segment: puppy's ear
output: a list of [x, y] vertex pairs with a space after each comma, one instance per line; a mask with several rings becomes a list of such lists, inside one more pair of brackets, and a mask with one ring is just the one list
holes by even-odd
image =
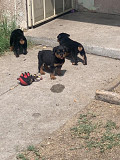
[[64, 33], [64, 37], [70, 37], [70, 35], [66, 33]]
[[67, 52], [67, 48], [64, 46], [63, 48], [65, 52]]
[[63, 38], [65, 38], [68, 37], [66, 38], [70, 37], [70, 35], [66, 33], [60, 33], [57, 37], [58, 41], [59, 40]]
[[58, 35], [57, 38], [57, 40], [60, 40], [61, 39], [61, 35]]
[[55, 54], [57, 50], [57, 47], [54, 47], [53, 50], [53, 54]]

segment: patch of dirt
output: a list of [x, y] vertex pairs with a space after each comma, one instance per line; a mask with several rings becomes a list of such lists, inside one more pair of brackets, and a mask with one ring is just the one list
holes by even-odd
[[[100, 101], [95, 100], [92, 102], [84, 109], [78, 113], [62, 127], [57, 131], [52, 134], [46, 139], [41, 143], [34, 148], [37, 148], [32, 151], [24, 151], [21, 153], [22, 155], [30, 160], [37, 160], [35, 159], [42, 160], [114, 160], [119, 160], [120, 154], [119, 150], [120, 140], [120, 106], [118, 105], [111, 104]], [[77, 132], [76, 131], [76, 126], [81, 123], [81, 120], [86, 122], [83, 124], [89, 124], [86, 130], [91, 132], [87, 132], [88, 138], [85, 138], [85, 132], [82, 132], [82, 136], [81, 134], [73, 134], [73, 133], [78, 133], [79, 129], [79, 126]], [[87, 140], [91, 140], [92, 143], [92, 139], [96, 140], [97, 142], [99, 141], [100, 143], [96, 143], [96, 145], [89, 148], [86, 144]], [[97, 127], [94, 127], [94, 131], [91, 130], [90, 126], [94, 126], [93, 125]], [[80, 116], [89, 118], [87, 120], [85, 119], [80, 118]], [[117, 139], [115, 141], [115, 135], [117, 135]], [[71, 128], [72, 128], [75, 132], [72, 132]]]

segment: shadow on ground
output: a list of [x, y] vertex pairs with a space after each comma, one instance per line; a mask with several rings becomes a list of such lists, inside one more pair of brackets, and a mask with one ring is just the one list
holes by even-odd
[[[66, 14], [66, 15], [58, 17], [60, 18], [58, 19], [63, 19], [67, 20], [76, 21], [89, 23], [100, 24], [105, 25], [116, 26], [120, 26], [120, 15], [108, 14], [103, 13], [99, 13], [93, 12], [94, 13], [90, 12], [75, 12], [73, 13], [70, 12]], [[71, 15], [72, 14], [72, 17]]]

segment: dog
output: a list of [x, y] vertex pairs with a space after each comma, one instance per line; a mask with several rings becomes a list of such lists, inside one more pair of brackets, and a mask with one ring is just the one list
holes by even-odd
[[24, 35], [23, 31], [20, 29], [16, 29], [12, 31], [10, 38], [10, 50], [13, 51], [16, 57], [19, 57], [20, 54], [22, 54], [26, 55], [27, 53], [27, 40], [25, 36]]
[[70, 37], [69, 39], [70, 35], [66, 33], [60, 33], [57, 37], [57, 42], [58, 40], [59, 44], [66, 48], [66, 52], [67, 52], [66, 56], [67, 56], [71, 55], [72, 57], [72, 63], [73, 65], [77, 65], [78, 61], [77, 60], [77, 56], [79, 52], [80, 54], [83, 58], [83, 65], [87, 65], [87, 59], [85, 51], [83, 46], [81, 46], [83, 45], [79, 43], [70, 39]]
[[54, 51], [48, 50], [43, 50], [38, 52], [38, 72], [42, 74], [43, 75], [46, 73], [43, 70], [43, 66], [44, 64], [44, 69], [50, 72], [50, 77], [52, 80], [56, 79], [55, 74], [55, 70], [56, 68], [57, 75], [61, 76], [62, 75], [61, 70], [63, 63], [64, 65], [66, 54], [66, 52], [63, 46], [56, 46], [58, 47], [54, 47], [53, 50]]

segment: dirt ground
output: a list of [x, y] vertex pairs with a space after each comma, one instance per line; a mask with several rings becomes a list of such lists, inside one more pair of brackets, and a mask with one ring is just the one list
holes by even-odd
[[106, 123], [107, 121], [111, 121], [115, 123], [116, 125], [116, 129], [114, 129], [113, 133], [118, 132], [116, 133], [120, 133], [120, 106], [103, 102], [101, 101], [94, 100], [94, 101], [87, 106], [87, 107], [77, 114], [62, 127], [61, 128], [61, 129], [56, 132], [55, 132], [46, 139], [32, 150], [27, 149], [26, 151], [20, 153], [24, 155], [24, 156], [30, 160], [37, 160], [37, 158], [40, 160], [119, 160], [120, 155], [119, 148], [120, 143], [120, 139], [118, 139], [118, 145], [114, 145], [110, 148], [106, 149], [102, 152], [99, 147], [91, 147], [90, 151], [89, 148], [85, 146], [85, 142], [84, 138], [77, 137], [72, 135], [71, 128], [72, 128], [77, 125], [80, 115], [88, 115], [90, 114], [95, 115], [89, 120], [94, 124], [98, 123], [103, 125], [101, 125], [96, 131], [94, 134], [90, 135], [92, 138], [96, 138], [100, 137], [102, 133], [105, 133], [105, 127], [103, 127]]
[[[94, 100], [82, 110], [78, 113], [63, 126], [57, 131], [56, 131], [38, 145], [36, 146], [30, 146], [22, 152], [17, 155], [17, 159], [32, 160], [119, 160], [120, 156], [120, 148], [119, 150], [120, 144], [120, 106], [104, 102], [102, 101]], [[118, 85], [114, 90], [115, 92], [120, 93], [120, 85]], [[94, 131], [89, 132], [91, 128], [90, 127], [92, 126], [97, 126]], [[79, 129], [83, 129], [83, 124], [86, 126], [86, 133]], [[86, 122], [85, 123], [80, 123], [82, 122]], [[79, 125], [82, 124], [82, 126], [81, 126]]]

